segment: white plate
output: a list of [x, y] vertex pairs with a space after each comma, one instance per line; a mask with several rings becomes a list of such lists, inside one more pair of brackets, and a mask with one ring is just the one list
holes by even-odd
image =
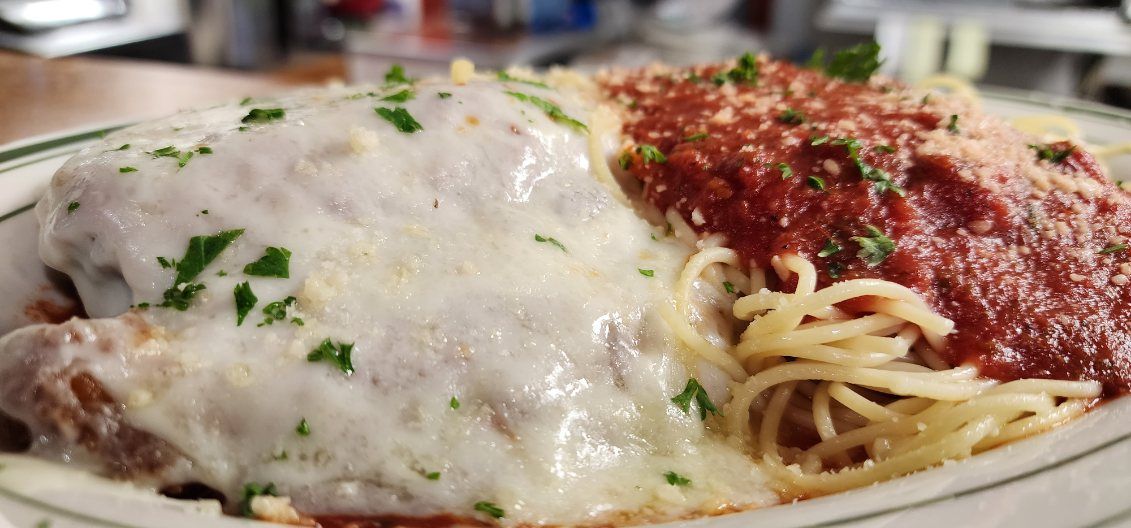
[[[1112, 401], [1067, 426], [969, 459], [864, 489], [756, 511], [669, 524], [668, 528], [806, 527], [823, 526], [948, 528], [957, 527], [1100, 527], [1131, 526], [1131, 397]], [[49, 278], [36, 253], [36, 223], [30, 206], [40, 196], [54, 171], [71, 155], [97, 138], [101, 129], [34, 139], [0, 148], [0, 282], [0, 334], [28, 322], [22, 308], [42, 294]], [[83, 485], [81, 479], [67, 478], [40, 484], [4, 475], [17, 473], [15, 468], [0, 468], [0, 512], [16, 526], [29, 527], [48, 519], [53, 528], [89, 526], [130, 527], [155, 526], [264, 526], [268, 525], [202, 513], [196, 505], [170, 500], [143, 500], [106, 491], [104, 487]], [[984, 109], [1006, 117], [1057, 112], [1075, 119], [1091, 144], [1131, 141], [1131, 113], [1096, 105], [1014, 92], [985, 94]], [[1111, 163], [1112, 174], [1131, 176], [1131, 158]], [[0, 462], [19, 463], [9, 457]]]

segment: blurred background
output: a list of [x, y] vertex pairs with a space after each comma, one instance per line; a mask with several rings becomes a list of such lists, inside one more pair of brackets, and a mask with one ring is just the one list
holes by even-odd
[[[1131, 107], [1131, 0], [307, 0], [0, 0], [0, 92], [8, 96], [37, 90], [64, 98], [81, 98], [72, 82], [89, 82], [89, 78], [123, 84], [143, 102], [164, 85], [168, 97], [206, 96], [228, 90], [265, 91], [272, 87], [332, 80], [359, 82], [380, 78], [391, 63], [402, 63], [414, 76], [445, 71], [452, 57], [467, 57], [485, 69], [518, 64], [541, 67], [558, 64], [589, 70], [608, 65], [641, 65], [657, 60], [680, 64], [730, 58], [746, 50], [763, 50], [784, 58], [803, 60], [818, 47], [837, 48], [872, 39], [883, 44], [886, 73], [913, 82], [941, 72], [980, 84], [1037, 91]], [[208, 70], [212, 85], [182, 74]], [[143, 66], [148, 66], [149, 77], [125, 84]], [[7, 96], [8, 113], [20, 111]]]

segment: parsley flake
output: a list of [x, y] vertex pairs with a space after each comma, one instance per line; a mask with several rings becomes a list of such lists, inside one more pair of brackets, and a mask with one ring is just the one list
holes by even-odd
[[641, 155], [642, 160], [646, 163], [653, 162], [662, 164], [667, 162], [667, 158], [659, 149], [652, 145], [648, 144], [643, 144], [636, 147], [636, 152]]
[[439, 480], [441, 476], [441, 472], [429, 472], [425, 474], [425, 478], [429, 480]]
[[451, 97], [453, 93], [447, 92], [437, 92], [437, 96], [441, 99], [446, 99]]
[[254, 262], [247, 264], [243, 269], [243, 273], [247, 275], [280, 278], [289, 278], [289, 259], [292, 254], [288, 249], [279, 247], [267, 247], [265, 250], [265, 255]]
[[334, 345], [329, 338], [326, 338], [317, 348], [308, 353], [307, 358], [309, 362], [313, 362], [326, 361], [332, 363], [347, 376], [353, 375], [354, 369], [351, 358], [353, 343], [338, 343]]
[[811, 175], [807, 177], [807, 182], [808, 186], [814, 189], [819, 191], [826, 192], [826, 185], [825, 180], [815, 175]]
[[1053, 164], [1059, 164], [1064, 162], [1076, 149], [1075, 145], [1070, 146], [1066, 149], [1058, 150], [1049, 145], [1044, 145], [1030, 144], [1029, 148], [1036, 150], [1038, 159], [1048, 161]]
[[834, 240], [830, 238], [825, 243], [821, 250], [817, 254], [818, 257], [825, 258], [840, 252], [843, 248], [837, 244]]
[[[884, 62], [878, 58], [881, 50], [880, 45], [874, 42], [870, 42], [857, 45], [835, 53], [828, 64], [824, 66], [824, 73], [830, 77], [837, 78], [850, 82], [867, 82]], [[823, 53], [820, 61], [823, 62]]]
[[246, 116], [241, 119], [241, 122], [245, 124], [252, 123], [267, 123], [272, 121], [285, 119], [285, 111], [281, 108], [252, 108]]
[[246, 97], [242, 99], [241, 99], [239, 103], [240, 106], [245, 106], [253, 102], [253, 99], [250, 97]]
[[377, 114], [387, 121], [394, 125], [400, 132], [407, 133], [413, 133], [424, 129], [422, 125], [414, 119], [410, 113], [402, 107], [396, 107], [392, 109], [382, 107], [378, 107], [374, 109]]
[[687, 486], [691, 484], [691, 480], [678, 474], [673, 471], [669, 471], [664, 473], [665, 479], [669, 485], [683, 487]]
[[733, 283], [724, 280], [723, 285], [727, 293], [734, 294], [736, 291], [735, 287], [734, 287]]
[[126, 143], [115, 149], [114, 150], [118, 151], [122, 151], [127, 150], [130, 148], [130, 144]]
[[405, 71], [402, 65], [398, 64], [393, 64], [385, 75], [384, 77], [386, 84], [410, 84], [414, 82], [414, 79], [410, 78], [405, 75]]
[[278, 491], [273, 483], [261, 484], [252, 482], [245, 484], [243, 489], [242, 498], [239, 505], [240, 513], [246, 517], [253, 517], [254, 513], [250, 506], [253, 498], [259, 496], [278, 496]]
[[793, 174], [792, 168], [788, 164], [784, 163], [778, 163], [776, 166], [777, 169], [781, 171], [781, 179], [785, 180], [791, 178]]
[[949, 116], [949, 122], [947, 126], [948, 131], [953, 134], [959, 134], [960, 130], [957, 124], [959, 117], [956, 113]]
[[588, 132], [587, 126], [583, 123], [572, 118], [564, 113], [560, 107], [548, 101], [535, 96], [519, 92], [510, 91], [503, 92], [523, 102], [527, 102], [541, 109], [554, 121], [571, 127], [581, 132]]
[[126, 173], [137, 172], [138, 170], [137, 168], [130, 166], [126, 166], [124, 167], [120, 167], [119, 169], [119, 173]]
[[1097, 252], [1099, 254], [1110, 254], [1122, 251], [1127, 250], [1129, 246], [1126, 242], [1117, 244], [1110, 245]]
[[[275, 301], [267, 304], [261, 311], [266, 317], [258, 326], [264, 326], [273, 324], [274, 322], [286, 319], [288, 307], [293, 306], [298, 300], [293, 296], [289, 296], [281, 301]], [[292, 318], [292, 323], [302, 327], [304, 323], [301, 319], [296, 318]]]
[[895, 147], [888, 145], [878, 145], [873, 147], [873, 151], [877, 153], [893, 153], [897, 150]]
[[873, 267], [883, 262], [891, 253], [895, 251], [896, 247], [893, 241], [877, 228], [871, 225], [866, 225], [868, 236], [857, 236], [850, 238], [859, 244], [861, 248], [856, 255], [864, 260], [869, 267]]
[[813, 146], [818, 146], [829, 142], [830, 138], [828, 135], [823, 135], [825, 136], [813, 137], [810, 138], [810, 144]]
[[701, 141], [708, 138], [710, 134], [703, 132], [705, 133], [699, 133], [688, 136], [683, 138], [683, 141], [688, 142], [694, 142]]
[[716, 84], [723, 84], [728, 80], [737, 84], [744, 83], [754, 84], [758, 81], [759, 69], [755, 56], [749, 52], [745, 52], [738, 60], [736, 67], [728, 71], [723, 79], [723, 83], [719, 83], [717, 79], [713, 78]]
[[258, 299], [254, 294], [248, 282], [245, 281], [236, 285], [234, 289], [234, 294], [237, 318], [237, 326], [241, 326], [248, 313], [252, 310], [258, 301]]
[[479, 501], [474, 504], [474, 510], [477, 511], [482, 512], [496, 519], [504, 518], [505, 514], [504, 510], [493, 503], [485, 501]]
[[627, 170], [631, 167], [633, 158], [631, 153], [625, 150], [618, 159], [618, 164], [622, 170]]
[[75, 201], [71, 201], [67, 206], [67, 210], [68, 214], [70, 214], [74, 212], [79, 208], [81, 204], [79, 202]]
[[796, 125], [804, 123], [806, 119], [802, 113], [797, 111], [792, 108], [788, 108], [777, 117], [778, 121], [787, 124]]
[[699, 404], [699, 412], [701, 420], [706, 420], [708, 412], [717, 416], [723, 415], [711, 401], [708, 395], [695, 377], [689, 378], [684, 390], [678, 395], [670, 399], [674, 404], [685, 413], [690, 413], [692, 399]]
[[564, 252], [568, 252], [565, 246], [559, 241], [552, 237], [545, 237], [539, 234], [535, 234], [534, 237], [535, 241], [542, 243], [549, 243], [559, 248]]
[[458, 410], [459, 409], [461, 405], [459, 400], [454, 396], [452, 396], [449, 402], [449, 407], [454, 410]]
[[501, 70], [497, 74], [497, 80], [504, 82], [516, 82], [548, 89], [551, 87], [546, 84], [538, 81], [518, 78], [512, 76], [505, 71]]
[[654, 277], [654, 270], [650, 269], [646, 269], [638, 268], [638, 272], [643, 276], [648, 277]]
[[201, 235], [192, 237], [189, 242], [184, 255], [179, 261], [174, 261], [177, 273], [174, 283], [178, 284], [190, 282], [197, 276], [230, 244], [243, 234], [244, 229], [237, 229], [220, 232], [214, 235]]
[[415, 93], [410, 89], [405, 89], [387, 96], [381, 98], [382, 101], [386, 101], [398, 103], [402, 103], [412, 99], [415, 97]]
[[304, 416], [300, 421], [295, 428], [295, 432], [300, 436], [305, 437], [310, 436], [311, 432], [310, 426], [306, 418]]

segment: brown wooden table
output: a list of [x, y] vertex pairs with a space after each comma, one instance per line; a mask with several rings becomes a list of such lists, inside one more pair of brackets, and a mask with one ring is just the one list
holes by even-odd
[[285, 68], [267, 73], [252, 74], [151, 62], [87, 57], [44, 59], [0, 51], [0, 145], [36, 135], [95, 125], [158, 117], [184, 108], [276, 92], [296, 85], [317, 83], [345, 76], [340, 56], [299, 57]]

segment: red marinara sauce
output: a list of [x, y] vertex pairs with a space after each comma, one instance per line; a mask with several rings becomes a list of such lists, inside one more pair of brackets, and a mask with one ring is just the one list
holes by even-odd
[[[620, 163], [644, 184], [644, 197], [663, 211], [673, 207], [697, 232], [727, 234], [730, 246], [759, 267], [767, 267], [772, 256], [792, 251], [814, 262], [821, 286], [849, 278], [881, 278], [902, 284], [921, 294], [932, 308], [957, 324], [942, 356], [953, 364], [973, 363], [986, 375], [1003, 381], [1027, 377], [1101, 380], [1108, 396], [1131, 389], [1131, 254], [1124, 243], [1131, 232], [1131, 200], [1105, 176], [1093, 156], [1065, 142], [1044, 146], [958, 98], [918, 93], [883, 78], [852, 82], [829, 78], [820, 72], [758, 57], [756, 80], [728, 74], [737, 63], [679, 69], [660, 67], [604, 74], [599, 80], [604, 93], [627, 107], [624, 129], [636, 144], [656, 147], [664, 161], [645, 148], [629, 148]], [[894, 243], [894, 250], [872, 265], [860, 254], [871, 225]], [[825, 247], [841, 249], [827, 256], [817, 256]]]

